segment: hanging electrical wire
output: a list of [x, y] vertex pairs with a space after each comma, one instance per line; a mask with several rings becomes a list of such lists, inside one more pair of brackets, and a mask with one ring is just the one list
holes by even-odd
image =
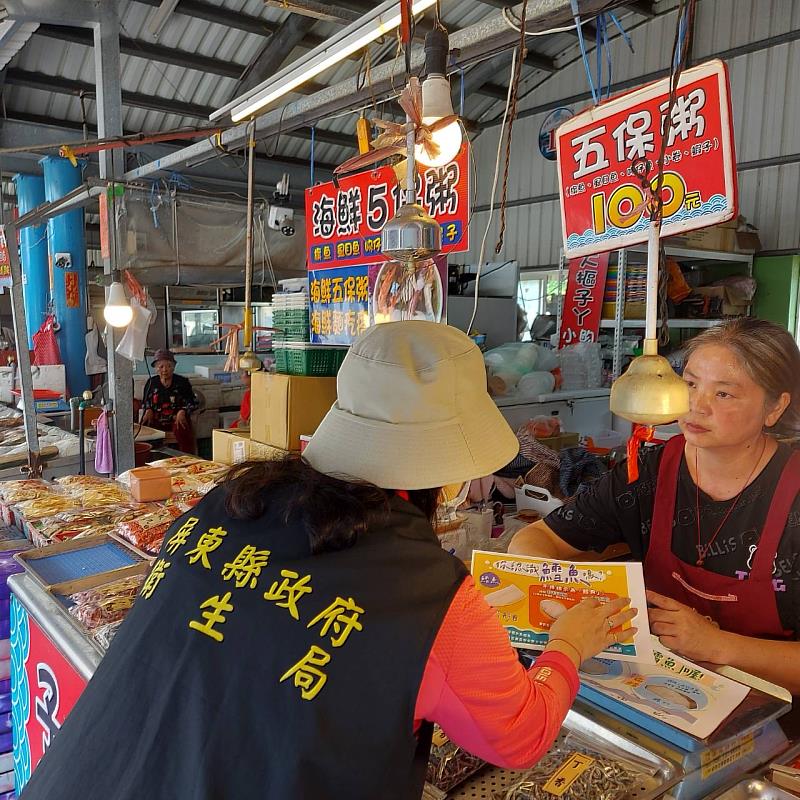
[[526, 52], [525, 35], [528, 0], [524, 0], [522, 10], [518, 59], [515, 59], [510, 90], [510, 109], [508, 109], [508, 127], [506, 135], [506, 143], [504, 173], [500, 207], [500, 224], [497, 242], [495, 248], [495, 253], [499, 254], [503, 249], [506, 224], [506, 216], [508, 184], [511, 156], [511, 150], [513, 135], [513, 127], [517, 114], [519, 88], [522, 74], [521, 70]]
[[499, 177], [504, 132], [511, 105], [513, 81], [511, 79], [516, 72], [516, 65], [517, 59], [522, 57], [515, 48], [512, 54], [512, 58], [510, 74], [509, 85], [499, 137], [490, 200], [489, 215], [481, 244], [476, 271], [473, 310], [470, 320], [465, 332], [470, 335], [477, 316], [479, 297], [480, 278], [486, 249], [486, 245], [494, 216], [495, 200]]
[[[681, 75], [687, 64], [691, 45], [696, 9], [696, 0], [680, 0], [675, 36], [673, 43], [671, 61], [671, 72], [669, 80], [669, 94], [666, 112], [662, 117], [661, 128], [661, 140], [657, 165], [657, 173], [654, 183], [654, 190], [651, 194], [651, 219], [657, 222], [659, 237], [663, 223], [663, 212], [664, 198], [661, 190], [665, 166], [666, 152]], [[670, 342], [670, 336], [667, 299], [668, 271], [664, 246], [661, 243], [659, 251], [659, 343], [664, 346]]]

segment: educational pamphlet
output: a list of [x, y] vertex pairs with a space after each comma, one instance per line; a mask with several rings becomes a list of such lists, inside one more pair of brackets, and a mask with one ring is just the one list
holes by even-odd
[[[573, 562], [479, 551], [473, 551], [471, 571], [477, 586], [489, 604], [495, 608], [502, 623], [508, 631], [512, 645], [519, 648], [541, 649], [547, 644], [550, 627], [565, 611], [586, 598], [595, 597], [604, 602], [627, 596], [639, 614], [618, 632], [619, 643], [610, 645], [602, 654], [609, 659], [653, 663], [653, 655], [650, 637], [642, 565], [634, 562]], [[630, 641], [626, 640], [626, 633], [632, 627], [639, 629]]]
[[652, 637], [655, 664], [633, 663], [622, 663], [605, 658], [595, 658], [583, 664], [580, 671], [583, 697], [613, 711], [614, 707], [595, 695], [584, 690], [590, 688], [630, 709], [636, 710], [701, 739], [710, 736], [719, 726], [742, 702], [750, 691], [749, 687], [697, 665], [673, 653], [661, 646], [657, 638]]

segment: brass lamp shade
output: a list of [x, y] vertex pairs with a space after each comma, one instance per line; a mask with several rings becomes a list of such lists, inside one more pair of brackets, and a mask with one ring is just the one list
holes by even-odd
[[247, 350], [239, 357], [239, 369], [250, 372], [262, 370], [263, 365], [261, 361], [251, 350]]
[[405, 262], [429, 258], [436, 255], [441, 251], [442, 241], [441, 226], [417, 203], [405, 203], [397, 211], [395, 217], [386, 224], [382, 231], [382, 252], [385, 257]]
[[689, 412], [689, 401], [688, 386], [673, 370], [666, 358], [658, 355], [643, 355], [633, 360], [625, 374], [615, 381], [611, 389], [610, 408], [613, 413], [631, 422], [647, 425], [657, 425], [672, 422]]

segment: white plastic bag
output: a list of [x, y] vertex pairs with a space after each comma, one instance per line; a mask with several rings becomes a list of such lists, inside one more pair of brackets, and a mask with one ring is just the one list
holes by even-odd
[[133, 317], [127, 328], [123, 337], [116, 349], [117, 353], [134, 362], [143, 360], [147, 341], [147, 334], [152, 314], [149, 308], [141, 306], [136, 298], [131, 298], [130, 302], [133, 312]]

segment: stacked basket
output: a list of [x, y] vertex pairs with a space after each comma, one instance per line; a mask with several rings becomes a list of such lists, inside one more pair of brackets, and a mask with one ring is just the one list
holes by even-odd
[[323, 377], [335, 376], [346, 354], [347, 348], [310, 344], [310, 319], [308, 294], [305, 290], [301, 292], [282, 292], [273, 294], [273, 325], [277, 330], [273, 335], [273, 347], [277, 372], [282, 374]]

